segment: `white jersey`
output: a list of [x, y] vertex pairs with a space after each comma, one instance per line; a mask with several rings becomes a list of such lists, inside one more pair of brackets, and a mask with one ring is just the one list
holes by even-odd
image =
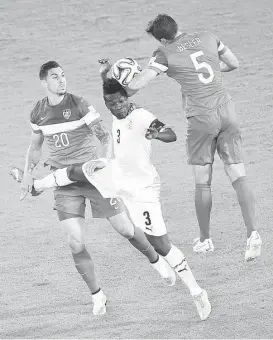
[[156, 118], [152, 113], [144, 109], [133, 106], [131, 112], [123, 119], [118, 119], [113, 116], [112, 132], [114, 141], [114, 152], [115, 162], [117, 167], [116, 172], [117, 180], [119, 183], [122, 190], [129, 191], [140, 190], [143, 188], [150, 187], [159, 183], [159, 176], [155, 167], [152, 163], [151, 158], [152, 147], [151, 140], [146, 139], [145, 134], [150, 125]]

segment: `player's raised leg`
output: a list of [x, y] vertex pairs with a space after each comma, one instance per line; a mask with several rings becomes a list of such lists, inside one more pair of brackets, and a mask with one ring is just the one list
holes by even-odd
[[[94, 263], [89, 253], [86, 248], [83, 240], [85, 224], [83, 218], [75, 215], [60, 211], [58, 211], [58, 215], [62, 226], [67, 236], [67, 241], [72, 254], [73, 259], [77, 270], [87, 285], [92, 295], [93, 307], [93, 315], [101, 315], [106, 313], [106, 297], [100, 288], [100, 286], [97, 281], [94, 268]], [[61, 205], [60, 200], [57, 205]]]

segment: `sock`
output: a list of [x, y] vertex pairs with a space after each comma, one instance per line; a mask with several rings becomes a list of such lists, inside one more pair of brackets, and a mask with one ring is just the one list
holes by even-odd
[[196, 281], [194, 276], [186, 260], [184, 255], [176, 246], [172, 245], [171, 249], [168, 254], [164, 257], [165, 259], [176, 272], [188, 288], [192, 296], [200, 294], [202, 291], [201, 287], [200, 287]]
[[137, 249], [148, 258], [151, 263], [156, 262], [158, 259], [158, 255], [153, 246], [150, 244], [145, 235], [139, 228], [135, 227], [135, 232], [133, 238], [129, 239], [129, 242]]
[[84, 163], [80, 163], [82, 164], [78, 164], [70, 165], [67, 169], [67, 177], [72, 181], [78, 181], [87, 183], [91, 184], [90, 183], [85, 176], [82, 169], [83, 164], [86, 164]]
[[211, 185], [209, 184], [201, 184], [197, 183], [195, 189], [195, 208], [200, 230], [200, 241], [202, 242], [210, 237], [210, 217], [212, 206], [212, 202]]
[[73, 258], [75, 263], [75, 266], [81, 276], [86, 283], [92, 294], [95, 294], [99, 292], [100, 288], [98, 285], [95, 275], [94, 266], [94, 264], [89, 254], [85, 248], [83, 251], [77, 254], [72, 253]]
[[234, 181], [232, 184], [236, 192], [239, 204], [240, 204], [241, 210], [243, 217], [247, 230], [247, 237], [250, 237], [251, 233], [255, 230], [256, 219], [255, 212], [255, 199], [253, 193], [248, 184], [246, 176], [243, 176]]
[[67, 175], [67, 168], [62, 168], [64, 169], [58, 169], [52, 173], [39, 180], [34, 180], [34, 186], [35, 190], [40, 191], [44, 191], [44, 190], [58, 186], [65, 186], [75, 182], [69, 179]]

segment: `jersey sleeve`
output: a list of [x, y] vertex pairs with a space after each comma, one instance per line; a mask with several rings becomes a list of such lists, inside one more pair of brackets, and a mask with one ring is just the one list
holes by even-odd
[[37, 123], [37, 119], [39, 112], [39, 102], [38, 102], [33, 109], [30, 114], [30, 124], [33, 132], [36, 133], [40, 133], [41, 131], [41, 130], [38, 124]]
[[135, 117], [136, 121], [137, 120], [139, 128], [143, 131], [146, 132], [146, 131], [151, 125], [157, 119], [155, 115], [149, 111], [148, 111], [145, 109], [141, 108], [137, 110]]
[[148, 69], [151, 69], [157, 72], [158, 72], [158, 74], [165, 72], [168, 70], [168, 62], [167, 58], [165, 54], [161, 49], [157, 49], [153, 54], [147, 66]]
[[222, 55], [223, 54], [227, 51], [228, 47], [214, 34], [210, 33], [214, 38], [216, 41], [218, 49], [218, 55]]
[[99, 113], [96, 110], [93, 105], [90, 105], [88, 101], [83, 98], [80, 98], [80, 100], [79, 104], [78, 104], [81, 116], [86, 125], [91, 126], [95, 124], [100, 121], [101, 121], [101, 117]]

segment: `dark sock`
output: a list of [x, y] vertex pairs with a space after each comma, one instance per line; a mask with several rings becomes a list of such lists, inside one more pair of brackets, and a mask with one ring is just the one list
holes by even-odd
[[68, 166], [67, 170], [67, 174], [68, 178], [72, 181], [78, 181], [88, 183], [90, 183], [86, 178], [83, 172], [82, 167], [84, 163], [80, 163], [82, 164], [76, 164]]
[[200, 230], [200, 241], [202, 242], [210, 237], [210, 217], [212, 205], [212, 199], [211, 188], [210, 184], [196, 184], [195, 191], [195, 208]]
[[89, 254], [85, 248], [83, 251], [77, 254], [72, 253], [76, 268], [83, 279], [86, 283], [92, 294], [94, 294], [99, 291], [100, 288], [98, 284], [95, 276], [94, 265], [92, 260]]
[[240, 204], [241, 210], [243, 217], [247, 230], [247, 237], [251, 237], [250, 236], [253, 230], [255, 230], [256, 219], [255, 212], [255, 199], [252, 191], [250, 188], [249, 184], [248, 184], [246, 176], [243, 176], [234, 181], [232, 184], [236, 192], [239, 204]]

